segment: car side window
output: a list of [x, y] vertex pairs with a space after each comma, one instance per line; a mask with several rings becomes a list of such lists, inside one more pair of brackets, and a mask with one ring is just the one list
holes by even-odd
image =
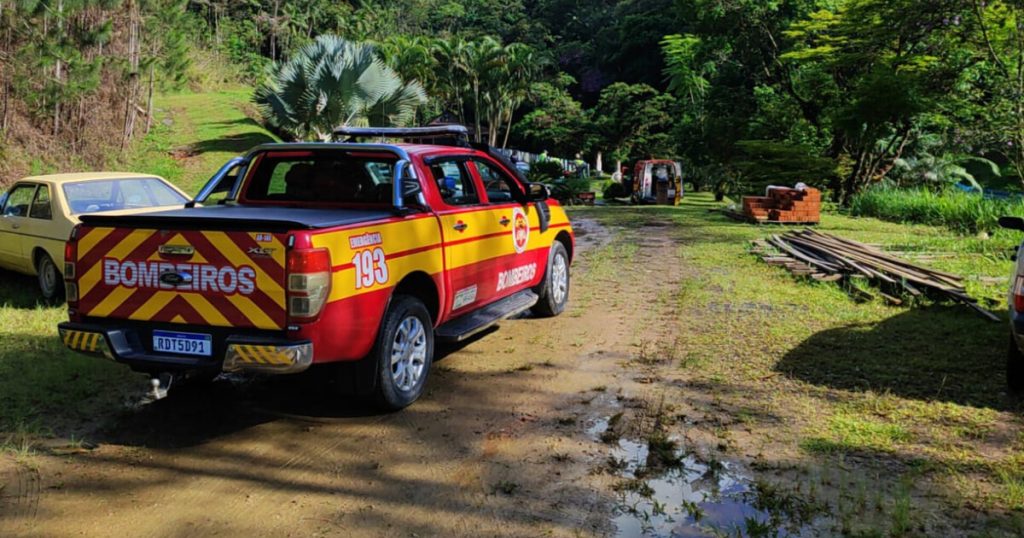
[[28, 216], [29, 208], [36, 190], [36, 185], [22, 185], [14, 188], [10, 193], [3, 209], [3, 216], [24, 217]]
[[432, 163], [430, 168], [435, 182], [445, 203], [449, 205], [471, 205], [480, 203], [481, 199], [472, 177], [469, 173], [465, 161], [445, 161]]
[[514, 200], [513, 191], [519, 189], [514, 180], [496, 166], [486, 161], [479, 159], [473, 159], [478, 173], [482, 181], [490, 203], [507, 203]]
[[52, 208], [49, 185], [40, 185], [35, 195], [29, 215], [32, 218], [48, 220], [52, 220]]

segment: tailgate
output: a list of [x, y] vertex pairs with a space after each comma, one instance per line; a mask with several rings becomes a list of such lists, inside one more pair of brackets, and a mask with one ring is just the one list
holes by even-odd
[[286, 234], [265, 232], [231, 231], [162, 230], [82, 226], [78, 237], [76, 260], [79, 294], [78, 310], [82, 316], [183, 324], [280, 330], [286, 326], [284, 281], [285, 277]]

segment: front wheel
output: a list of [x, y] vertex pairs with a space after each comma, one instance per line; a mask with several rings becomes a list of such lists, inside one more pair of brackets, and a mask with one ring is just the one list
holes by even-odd
[[49, 255], [44, 253], [40, 255], [36, 263], [36, 268], [40, 290], [44, 299], [49, 302], [54, 302], [58, 300], [62, 290], [62, 283], [61, 276], [55, 264], [52, 260]]
[[537, 303], [532, 310], [534, 314], [543, 317], [552, 317], [561, 314], [564, 310], [568, 299], [570, 279], [569, 270], [569, 260], [567, 252], [563, 244], [558, 241], [554, 241], [550, 249], [548, 266], [543, 282], [535, 291], [540, 297]]
[[1008, 388], [1013, 392], [1018, 393], [1024, 392], [1024, 355], [1019, 348], [1014, 337], [1011, 333], [1008, 351], [1006, 371]]
[[434, 331], [429, 313], [421, 301], [411, 296], [399, 295], [394, 297], [383, 321], [382, 327], [371, 355], [377, 366], [374, 400], [378, 407], [390, 411], [400, 410], [415, 402], [421, 395], [427, 380], [434, 352]]

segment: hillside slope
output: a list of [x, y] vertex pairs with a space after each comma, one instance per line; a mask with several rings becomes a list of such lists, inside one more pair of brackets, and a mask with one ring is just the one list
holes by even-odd
[[256, 114], [255, 107], [250, 103], [251, 90], [247, 88], [236, 88], [216, 92], [161, 95], [156, 102], [156, 120], [150, 134], [122, 159], [121, 168], [160, 175], [182, 187], [187, 192], [194, 194], [225, 161], [263, 143], [277, 141], [276, 137], [261, 126], [253, 118]]

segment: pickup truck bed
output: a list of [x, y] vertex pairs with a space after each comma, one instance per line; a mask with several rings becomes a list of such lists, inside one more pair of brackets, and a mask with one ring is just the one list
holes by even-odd
[[203, 229], [234, 231], [247, 231], [251, 230], [270, 231], [308, 230], [330, 228], [383, 219], [393, 216], [394, 212], [389, 210], [324, 209], [293, 207], [254, 207], [230, 205], [211, 206], [179, 209], [136, 215], [116, 216], [94, 215], [83, 215], [80, 220], [85, 224], [96, 227], [165, 228], [196, 230]]

